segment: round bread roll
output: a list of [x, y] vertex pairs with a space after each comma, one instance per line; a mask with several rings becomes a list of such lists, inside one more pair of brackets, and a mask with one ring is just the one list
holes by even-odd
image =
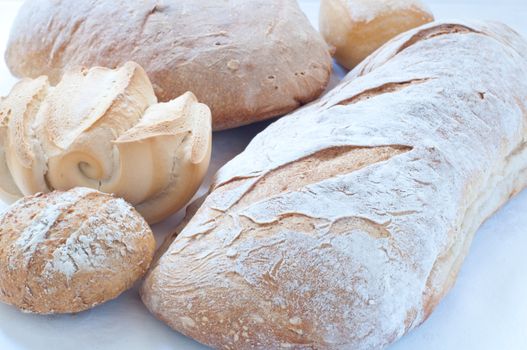
[[155, 248], [155, 241], [151, 230], [143, 218], [125, 201], [97, 191], [85, 188], [76, 188], [66, 192], [54, 192], [47, 194], [38, 194], [19, 200], [0, 216], [0, 300], [27, 312], [44, 314], [80, 312], [115, 298], [134, 284], [147, 270], [152, 260]]
[[16, 84], [9, 95], [0, 101], [0, 199], [11, 202], [25, 195], [56, 190], [67, 190], [77, 186], [93, 188], [123, 198], [133, 205], [151, 223], [158, 222], [182, 208], [193, 196], [201, 184], [209, 165], [212, 144], [211, 115], [209, 108], [198, 101], [192, 93], [188, 92], [170, 102], [158, 103], [151, 84], [144, 70], [137, 63], [129, 62], [114, 70], [99, 67], [68, 72], [55, 87], [50, 86], [47, 78], [25, 79]]
[[212, 110], [214, 130], [225, 129], [285, 114], [318, 97], [324, 90], [329, 80], [331, 69], [331, 60], [327, 44], [310, 24], [295, 0], [168, 0], [164, 1], [94, 0], [46, 0], [28, 1], [24, 3], [13, 25], [6, 54], [6, 62], [15, 76], [35, 78], [47, 74], [53, 84], [57, 83], [64, 72], [77, 66], [101, 66], [113, 68], [131, 59], [144, 67], [153, 83], [156, 94], [161, 101], [168, 101], [190, 90]]
[[350, 70], [389, 40], [399, 34], [434, 20], [433, 15], [420, 0], [321, 0], [319, 23], [320, 29], [325, 41], [336, 48], [335, 57], [339, 64]]

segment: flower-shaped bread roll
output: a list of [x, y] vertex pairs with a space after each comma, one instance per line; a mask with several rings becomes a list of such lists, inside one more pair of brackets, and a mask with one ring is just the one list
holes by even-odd
[[180, 209], [188, 202], [200, 186], [209, 164], [211, 148], [211, 113], [207, 106], [198, 102], [194, 95], [188, 92], [174, 100], [158, 104], [152, 85], [143, 69], [137, 64], [130, 62], [114, 70], [99, 67], [67, 73], [55, 87], [50, 86], [47, 77], [20, 81], [0, 103], [0, 197], [9, 202], [33, 193], [68, 189], [79, 186], [88, 187], [115, 194], [133, 204], [150, 223], [158, 222]]

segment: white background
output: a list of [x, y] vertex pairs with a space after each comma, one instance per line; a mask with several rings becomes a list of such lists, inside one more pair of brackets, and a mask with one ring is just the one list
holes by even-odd
[[[500, 349], [517, 350], [527, 349], [527, 196], [527, 190], [512, 200], [480, 229], [462, 269], [456, 285], [435, 311], [426, 323], [390, 347], [391, 350], [441, 350], [445, 349], [482, 350]], [[89, 311], [76, 315], [54, 316], [39, 316], [23, 314], [11, 307], [0, 304], [0, 350], [45, 349], [113, 349], [117, 350], [150, 349], [154, 350], [177, 349], [205, 349], [201, 345], [176, 333], [150, 315], [142, 304], [135, 288], [113, 301]], [[459, 18], [491, 19], [504, 21], [527, 37], [527, 0], [444, 0], [429, 0], [428, 3], [438, 19]], [[252, 136], [265, 127], [265, 123], [214, 134], [213, 159], [209, 175], [201, 191], [209, 184], [212, 174], [223, 164], [243, 149]], [[0, 52], [4, 51], [10, 25], [19, 5], [18, 1], [0, 1]], [[0, 59], [0, 95], [6, 95], [16, 80], [10, 76], [4, 62]], [[181, 213], [154, 228], [158, 240], [173, 229], [181, 217]], [[311, 22], [316, 25], [318, 13], [318, 1], [300, 1]], [[338, 70], [331, 83], [336, 84], [342, 71]], [[4, 207], [0, 201], [0, 211]]]

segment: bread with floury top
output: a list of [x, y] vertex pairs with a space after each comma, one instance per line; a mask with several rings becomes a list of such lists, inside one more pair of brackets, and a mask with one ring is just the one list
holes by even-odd
[[205, 344], [220, 349], [383, 349], [425, 321], [453, 285], [479, 226], [515, 194], [527, 187], [527, 42], [507, 26], [495, 22], [434, 22], [406, 33], [389, 42], [352, 71], [336, 88], [314, 103], [271, 124], [251, 141], [247, 149], [219, 170], [209, 194], [172, 241], [148, 273], [142, 288], [142, 298], [151, 312], [173, 328]]
[[0, 215], [0, 301], [13, 306], [25, 312], [41, 314], [54, 314], [75, 313], [90, 309], [115, 298], [128, 289], [146, 272], [153, 258], [155, 246], [154, 236], [149, 226], [133, 207], [122, 199], [91, 189], [78, 187], [68, 191], [56, 191], [46, 194], [40, 193], [20, 199]]

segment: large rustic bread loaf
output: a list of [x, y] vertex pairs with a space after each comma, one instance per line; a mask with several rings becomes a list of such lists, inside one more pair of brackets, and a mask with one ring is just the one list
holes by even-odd
[[47, 78], [25, 79], [16, 84], [8, 96], [0, 101], [0, 200], [13, 201], [25, 195], [56, 190], [67, 190], [77, 186], [90, 187], [122, 197], [135, 206], [150, 223], [158, 222], [182, 208], [190, 200], [201, 184], [209, 164], [211, 149], [211, 113], [207, 106], [199, 102], [190, 91], [169, 102], [158, 103], [151, 84], [144, 70], [136, 63], [128, 62], [114, 70], [98, 67], [67, 72], [57, 86], [50, 86]]
[[154, 85], [156, 94], [161, 101], [171, 100], [189, 90], [212, 109], [214, 129], [224, 129], [253, 122], [287, 113], [318, 97], [326, 86], [330, 75], [331, 61], [327, 46], [322, 38], [311, 26], [295, 0], [168, 0], [164, 1], [92, 0], [27, 0], [22, 7], [12, 28], [6, 54], [7, 64], [15, 76], [36, 78], [41, 75], [48, 75], [52, 83], [57, 83], [64, 72], [77, 66], [103, 66], [113, 68], [131, 60], [139, 63], [147, 72]]
[[143, 300], [149, 309], [173, 328], [205, 344], [224, 349], [277, 348], [317, 349], [380, 349], [423, 322], [453, 284], [478, 226], [527, 183], [527, 43], [508, 27], [494, 23], [433, 23], [397, 37], [356, 68], [341, 84], [321, 100], [274, 123], [254, 139], [245, 151], [219, 171], [211, 194], [147, 276], [142, 289]]
[[147, 270], [154, 254], [155, 242], [152, 232], [142, 217], [126, 201], [86, 188], [77, 188], [69, 191], [39, 194], [21, 199], [0, 216], [0, 301], [13, 305], [25, 311], [46, 314], [79, 312], [93, 307], [116, 297], [135, 283]]

